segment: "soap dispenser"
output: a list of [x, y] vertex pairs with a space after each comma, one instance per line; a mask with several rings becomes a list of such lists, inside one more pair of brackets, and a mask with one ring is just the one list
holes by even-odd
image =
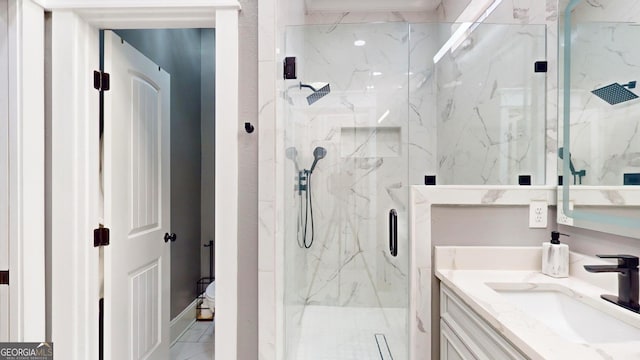
[[559, 239], [561, 235], [569, 236], [568, 235], [559, 233], [558, 231], [551, 231], [551, 241], [543, 243], [542, 252], [542, 273], [551, 277], [560, 278], [568, 277], [569, 267], [569, 250], [568, 245], [560, 243]]

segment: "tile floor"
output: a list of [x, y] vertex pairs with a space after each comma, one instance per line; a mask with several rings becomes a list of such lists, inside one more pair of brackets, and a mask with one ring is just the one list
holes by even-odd
[[290, 330], [298, 333], [298, 339], [289, 344], [289, 351], [294, 354], [296, 360], [334, 360], [351, 359], [366, 360], [407, 359], [407, 308], [347, 307], [308, 305], [294, 320], [299, 327]]
[[178, 340], [171, 348], [170, 351], [171, 360], [214, 360], [214, 344], [215, 322], [198, 322], [196, 321]]

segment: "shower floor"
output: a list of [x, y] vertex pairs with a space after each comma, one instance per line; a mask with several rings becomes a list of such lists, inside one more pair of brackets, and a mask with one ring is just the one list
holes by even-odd
[[303, 315], [300, 325], [300, 335], [297, 349], [294, 356], [289, 356], [290, 359], [305, 360], [343, 360], [354, 359], [363, 360], [367, 359], [384, 360], [408, 360], [407, 348], [407, 310], [400, 308], [371, 308], [320, 306], [306, 306]]

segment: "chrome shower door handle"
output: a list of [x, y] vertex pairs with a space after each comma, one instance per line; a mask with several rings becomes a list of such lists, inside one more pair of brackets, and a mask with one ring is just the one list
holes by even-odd
[[389, 249], [391, 256], [396, 257], [398, 252], [397, 243], [397, 212], [395, 209], [391, 209], [389, 213]]

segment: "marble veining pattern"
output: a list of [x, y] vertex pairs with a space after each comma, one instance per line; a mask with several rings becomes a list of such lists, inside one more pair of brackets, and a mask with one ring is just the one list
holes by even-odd
[[[406, 313], [408, 300], [408, 199], [407, 172], [397, 171], [407, 167], [407, 78], [408, 58], [394, 55], [408, 50], [408, 24], [306, 26], [290, 28], [287, 34], [287, 53], [298, 57], [298, 80], [306, 83], [329, 82], [332, 92], [309, 107], [305, 98], [311, 92], [307, 89], [300, 89], [297, 81], [287, 81], [281, 96], [285, 105], [284, 139], [286, 148], [295, 148], [298, 154], [295, 159], [286, 159], [284, 164], [285, 238], [285, 325], [287, 333], [286, 347], [289, 355], [301, 348], [310, 346], [305, 334], [313, 330], [304, 324], [317, 307], [347, 308], [357, 312], [394, 307]], [[326, 157], [318, 162], [310, 180], [313, 221], [305, 214], [307, 193], [296, 192], [298, 170], [311, 168], [313, 149], [322, 145], [327, 151]], [[388, 256], [388, 213], [393, 207], [399, 212], [399, 248], [397, 257]], [[301, 246], [306, 216], [309, 242], [313, 225], [313, 244], [308, 250]], [[339, 347], [350, 348], [349, 338], [345, 338]], [[366, 44], [360, 47], [354, 46], [354, 40], [364, 40]]]
[[[557, 335], [543, 323], [526, 315], [516, 304], [512, 303], [493, 289], [517, 289], [523, 291], [541, 289], [559, 291], [581, 302], [586, 303], [636, 328], [640, 328], [640, 315], [610, 304], [600, 298], [600, 294], [610, 292], [617, 282], [616, 274], [599, 274], [598, 280], [582, 268], [586, 264], [602, 264], [603, 260], [573, 253], [570, 257], [570, 278], [556, 279], [540, 273], [540, 248], [444, 247], [437, 247], [435, 251], [436, 276], [459, 296], [502, 335], [532, 359], [600, 359], [604, 358], [617, 359], [637, 357], [640, 340], [602, 343], [585, 343], [569, 340]], [[499, 260], [489, 265], [482, 260], [489, 256]], [[499, 262], [503, 259], [516, 260], [511, 264]], [[501, 256], [495, 256], [497, 252], [502, 252]]]
[[[293, 83], [282, 93], [288, 108], [285, 142], [298, 150], [298, 165], [288, 160], [284, 170], [287, 207], [286, 247], [291, 269], [290, 281], [295, 291], [291, 301], [305, 304], [379, 307], [399, 302], [398, 295], [407, 289], [406, 240], [398, 258], [390, 258], [385, 251], [388, 241], [386, 222], [388, 210], [395, 207], [402, 215], [407, 213], [407, 175], [397, 172], [407, 164], [406, 139], [407, 129], [401, 124], [406, 117], [406, 77], [407, 59], [391, 55], [408, 48], [407, 24], [386, 24], [375, 26], [316, 26], [290, 29], [287, 35], [287, 53], [299, 55], [299, 79], [306, 82], [322, 81], [331, 83], [331, 93], [310, 107], [306, 103], [307, 89], [300, 90]], [[308, 169], [313, 160], [312, 153], [316, 146], [327, 148], [327, 156], [319, 162], [311, 178], [314, 219], [314, 245], [309, 249], [301, 249], [298, 244], [303, 232], [300, 222], [305, 205], [299, 195], [293, 191], [296, 185], [296, 166]], [[400, 238], [407, 238], [406, 216], [401, 216]], [[354, 39], [364, 39], [368, 44], [360, 48], [353, 46]]]
[[531, 62], [545, 58], [545, 27], [540, 25], [481, 25], [455, 50], [435, 64], [430, 60], [449, 38], [457, 25], [442, 23], [428, 24], [411, 24], [410, 68], [409, 73], [409, 120], [410, 180], [412, 184], [422, 184], [424, 174], [438, 175], [437, 184], [516, 184], [520, 174], [531, 174], [535, 185], [545, 183], [545, 164], [543, 155], [548, 136], [545, 132], [545, 75], [531, 73]]
[[[432, 285], [431, 280], [434, 273], [434, 267], [431, 261], [432, 257], [432, 246], [431, 217], [432, 205], [443, 204], [466, 205], [526, 205], [532, 200], [546, 200], [550, 205], [555, 204], [556, 187], [549, 186], [545, 187], [499, 186], [413, 186], [411, 194], [412, 213], [411, 246], [411, 261], [412, 265], [410, 272], [412, 281], [410, 289], [411, 293], [410, 304], [410, 334], [414, 352], [413, 359], [420, 360], [430, 359], [432, 355], [431, 341], [433, 316], [438, 316], [432, 313]], [[523, 266], [527, 269], [535, 268], [535, 261], [542, 263], [539, 255], [533, 263], [524, 261], [520, 258], [500, 255], [496, 250], [491, 254], [490, 259], [514, 260], [503, 265], [513, 268]], [[475, 254], [470, 254], [469, 258], [462, 257], [465, 253], [453, 250], [450, 262], [464, 264], [468, 258], [475, 259], [474, 266], [481, 264], [487, 267], [496, 266], [496, 261], [489, 262], [485, 261], [486, 257], [479, 257]]]
[[572, 21], [575, 25], [572, 32], [571, 55], [571, 99], [570, 120], [571, 154], [576, 170], [586, 170], [586, 174], [581, 183], [587, 185], [623, 185], [624, 173], [640, 173], [640, 135], [638, 129], [637, 117], [640, 112], [637, 99], [614, 105], [609, 104], [591, 93], [591, 91], [613, 83], [626, 84], [630, 81], [638, 81], [633, 76], [640, 66], [640, 52], [634, 44], [640, 32], [640, 28], [627, 22], [637, 22], [640, 18], [640, 2], [633, 1], [621, 6], [607, 2], [583, 2], [575, 10]]
[[[275, 304], [271, 298], [260, 297], [261, 317], [265, 312], [271, 314], [260, 321], [260, 325], [274, 342], [261, 343], [260, 358], [272, 360], [280, 356], [285, 335], [280, 319], [282, 315], [282, 295], [286, 290], [277, 281], [283, 273], [287, 274], [294, 269], [286, 267], [283, 260], [284, 246], [291, 244], [291, 238], [285, 238], [284, 219], [290, 217], [288, 192], [291, 187], [283, 185], [289, 173], [282, 170], [288, 160], [284, 157], [285, 137], [284, 124], [280, 122], [284, 115], [281, 99], [276, 99], [275, 108], [271, 106], [272, 90], [267, 86], [260, 88], [262, 110], [260, 114], [260, 155], [266, 160], [260, 162], [260, 174], [268, 174], [275, 169], [275, 176], [260, 177], [260, 199], [270, 201], [274, 198], [275, 226], [264, 225], [264, 229], [275, 228], [275, 234], [269, 235], [265, 231], [261, 231], [260, 238], [261, 247], [273, 244], [275, 255], [269, 259], [274, 263], [261, 265], [261, 269], [275, 269], [275, 274], [269, 270], [261, 271], [260, 289], [267, 289], [266, 293], [271, 296], [275, 295]], [[261, 14], [260, 25], [270, 22], [274, 23], [276, 29], [275, 46], [269, 54], [269, 48], [261, 49], [261, 59], [266, 66], [261, 67], [260, 76], [262, 85], [265, 72], [270, 71], [268, 65], [275, 69], [276, 78], [281, 76], [280, 63], [284, 47], [284, 30], [287, 25], [311, 23], [351, 23], [401, 19], [413, 22], [435, 21], [434, 16], [440, 21], [453, 21], [461, 9], [455, 8], [456, 2], [443, 2], [434, 15], [418, 14], [418, 17], [410, 17], [405, 14], [374, 14], [364, 15], [351, 13], [338, 15], [323, 15], [313, 14], [305, 16], [302, 2], [292, 0], [278, 1], [264, 0], [265, 4], [261, 4], [261, 9], [270, 4], [276, 8], [276, 17]], [[547, 23], [550, 72], [547, 81], [547, 159], [556, 160], [555, 145], [555, 107], [557, 86], [554, 85], [554, 65], [556, 49], [554, 42], [555, 22], [557, 18], [557, 6], [554, 0], [546, 0], [547, 10], [538, 8], [546, 3], [538, 1], [515, 0], [502, 2], [501, 8], [489, 19], [491, 23], [520, 23], [513, 18], [513, 8], [529, 8], [529, 23]], [[429, 358], [430, 346], [428, 339], [430, 315], [430, 301], [425, 297], [421, 297], [424, 304], [413, 313], [421, 326], [411, 329], [412, 334], [416, 331], [426, 331], [427, 340], [414, 342], [414, 353], [423, 355], [414, 355], [414, 359]], [[417, 270], [422, 273], [419, 289], [424, 289], [424, 294], [430, 294], [430, 280], [431, 276], [430, 257], [424, 257], [425, 252], [419, 252]], [[413, 101], [410, 109], [411, 117], [421, 124], [432, 124], [430, 129], [435, 129], [435, 120], [433, 116], [420, 114], [418, 100]], [[428, 164], [434, 164], [435, 150], [430, 148], [436, 142], [420, 143], [414, 140], [410, 147], [423, 153]], [[416, 177], [411, 177], [410, 183], [421, 183], [424, 170], [429, 168], [416, 165], [410, 172]], [[435, 87], [435, 78], [433, 73], [422, 73], [426, 80], [422, 86]], [[279, 97], [286, 89], [286, 82], [279, 79], [276, 83], [276, 90]], [[554, 172], [547, 171], [547, 178], [555, 179], [555, 162], [547, 162]], [[262, 212], [267, 209], [271, 209], [266, 202], [259, 215], [266, 221], [270, 216], [263, 217]], [[273, 53], [277, 53], [275, 62], [269, 64], [266, 60], [270, 60]], [[275, 158], [271, 159], [270, 150], [275, 145]], [[264, 141], [268, 136], [274, 136], [275, 142]], [[413, 236], [428, 237], [428, 234], [419, 232]], [[418, 209], [422, 209], [423, 203], [416, 205]], [[269, 73], [268, 78], [274, 78], [273, 74]], [[263, 243], [263, 237], [268, 237], [267, 241]], [[261, 254], [270, 250], [261, 250]], [[291, 336], [287, 333], [287, 342]], [[421, 83], [416, 78], [415, 83]], [[437, 48], [428, 51], [437, 51]]]
[[437, 113], [437, 172], [442, 184], [517, 184], [519, 175], [531, 175], [533, 184], [543, 184], [545, 180], [543, 159], [545, 139], [544, 99], [546, 95], [544, 74], [534, 73], [531, 69], [533, 61], [545, 58], [545, 27], [537, 25], [504, 25], [482, 24], [467, 38], [455, 52], [447, 54], [437, 65], [437, 108], [442, 110]]

